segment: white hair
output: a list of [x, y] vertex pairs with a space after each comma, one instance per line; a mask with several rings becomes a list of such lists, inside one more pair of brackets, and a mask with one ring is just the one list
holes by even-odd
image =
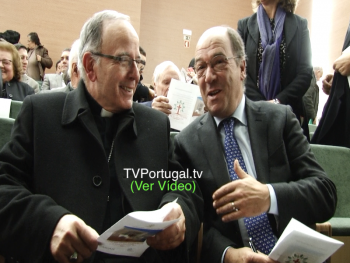
[[78, 60], [79, 49], [80, 43], [80, 39], [76, 39], [78, 40], [75, 40], [71, 47], [71, 50], [69, 56], [69, 61], [68, 70], [67, 72], [70, 79], [71, 77], [72, 64], [77, 62]]
[[183, 80], [182, 76], [179, 69], [173, 62], [169, 61], [165, 61], [156, 66], [156, 67], [153, 74], [153, 79], [154, 83], [157, 83], [161, 74], [168, 68], [171, 67], [178, 75], [180, 80]]
[[[103, 26], [104, 22], [110, 20], [121, 20], [130, 21], [130, 17], [128, 16], [113, 10], [106, 10], [96, 13], [84, 24], [80, 33], [79, 57], [78, 58], [78, 68], [82, 78], [85, 80], [86, 76], [82, 61], [83, 56], [87, 51], [95, 52], [99, 52], [101, 48], [102, 44], [102, 40]], [[99, 57], [96, 57], [95, 61], [99, 61]]]

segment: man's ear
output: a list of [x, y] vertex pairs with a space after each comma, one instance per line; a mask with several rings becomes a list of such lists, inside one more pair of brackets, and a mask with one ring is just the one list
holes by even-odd
[[97, 77], [94, 68], [95, 68], [94, 66], [96, 62], [91, 53], [89, 52], [85, 52], [87, 53], [84, 53], [82, 61], [84, 69], [89, 80], [93, 82], [96, 81]]
[[246, 77], [246, 61], [244, 60], [242, 60], [240, 65], [241, 73], [241, 80], [243, 81]]

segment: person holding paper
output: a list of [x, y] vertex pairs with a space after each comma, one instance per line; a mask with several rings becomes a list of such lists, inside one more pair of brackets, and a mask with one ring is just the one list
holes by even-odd
[[[68, 93], [58, 92], [30, 96], [24, 100], [21, 111], [16, 120], [10, 142], [0, 151], [0, 254], [14, 261], [37, 262], [165, 262], [187, 262], [189, 248], [197, 236], [202, 215], [202, 198], [198, 187], [192, 180], [180, 179], [176, 183], [191, 183], [196, 191], [163, 190], [157, 186], [167, 184], [167, 179], [160, 177], [153, 180], [149, 172], [182, 170], [181, 166], [173, 158], [172, 146], [169, 136], [170, 130], [168, 116], [132, 102], [132, 97], [139, 79], [139, 72], [137, 66], [140, 62], [139, 38], [128, 17], [115, 11], [107, 10], [95, 14], [86, 22], [81, 30], [78, 63], [81, 79], [77, 88]], [[140, 258], [129, 258], [96, 252], [98, 236], [128, 213], [135, 211], [154, 211], [178, 199], [173, 208], [164, 220], [181, 219], [165, 230], [147, 239], [149, 247]]]
[[151, 102], [145, 103], [145, 105], [149, 106], [164, 113], [168, 115], [171, 114], [172, 107], [169, 103], [167, 96], [171, 80], [171, 79], [175, 79], [180, 80], [181, 76], [180, 70], [178, 68], [173, 62], [169, 61], [165, 61], [156, 66], [153, 75], [153, 83], [156, 96]]
[[[311, 153], [309, 144], [303, 134], [298, 121], [289, 106], [260, 101], [253, 102], [246, 97], [244, 83], [246, 76], [246, 58], [243, 41], [237, 31], [229, 27], [221, 26], [208, 29], [200, 38], [195, 49], [195, 67], [203, 100], [209, 112], [195, 120], [175, 137], [175, 157], [185, 168], [203, 171], [202, 177], [197, 179], [204, 198], [204, 232], [201, 262], [215, 263], [226, 262], [275, 262], [267, 256], [290, 220], [294, 218], [307, 225], [325, 221], [332, 217], [335, 211], [337, 200], [335, 185], [326, 175]], [[255, 248], [262, 253], [254, 253], [248, 245], [251, 237]]]

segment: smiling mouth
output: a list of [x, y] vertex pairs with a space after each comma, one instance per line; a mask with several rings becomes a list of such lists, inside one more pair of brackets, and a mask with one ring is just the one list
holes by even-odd
[[128, 92], [132, 92], [133, 90], [133, 89], [125, 87], [120, 87], [123, 89]]
[[214, 90], [216, 91], [209, 92], [208, 95], [209, 96], [214, 96], [220, 92], [220, 90]]

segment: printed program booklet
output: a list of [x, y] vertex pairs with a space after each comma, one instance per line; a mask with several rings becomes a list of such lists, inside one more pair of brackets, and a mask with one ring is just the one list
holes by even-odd
[[269, 255], [270, 258], [277, 261], [285, 263], [292, 263], [296, 262], [303, 263], [320, 263], [324, 262], [335, 252], [341, 247], [344, 243], [324, 235], [310, 228], [298, 221], [292, 218], [290, 222], [284, 231]]
[[168, 221], [163, 221], [166, 216], [171, 212], [177, 199], [170, 203], [162, 207], [161, 209], [153, 211], [145, 211], [131, 212], [116, 223], [97, 238], [99, 243], [97, 250], [105, 253], [125, 256], [140, 257], [147, 248], [149, 247], [146, 242], [147, 238], [156, 234], [178, 221], [180, 218]]
[[195, 118], [204, 114], [204, 103], [201, 96], [199, 86], [183, 82], [178, 80], [172, 79], [169, 88], [168, 95], [169, 103], [172, 107], [171, 113], [169, 116], [171, 128], [181, 131], [183, 129], [195, 119]]

